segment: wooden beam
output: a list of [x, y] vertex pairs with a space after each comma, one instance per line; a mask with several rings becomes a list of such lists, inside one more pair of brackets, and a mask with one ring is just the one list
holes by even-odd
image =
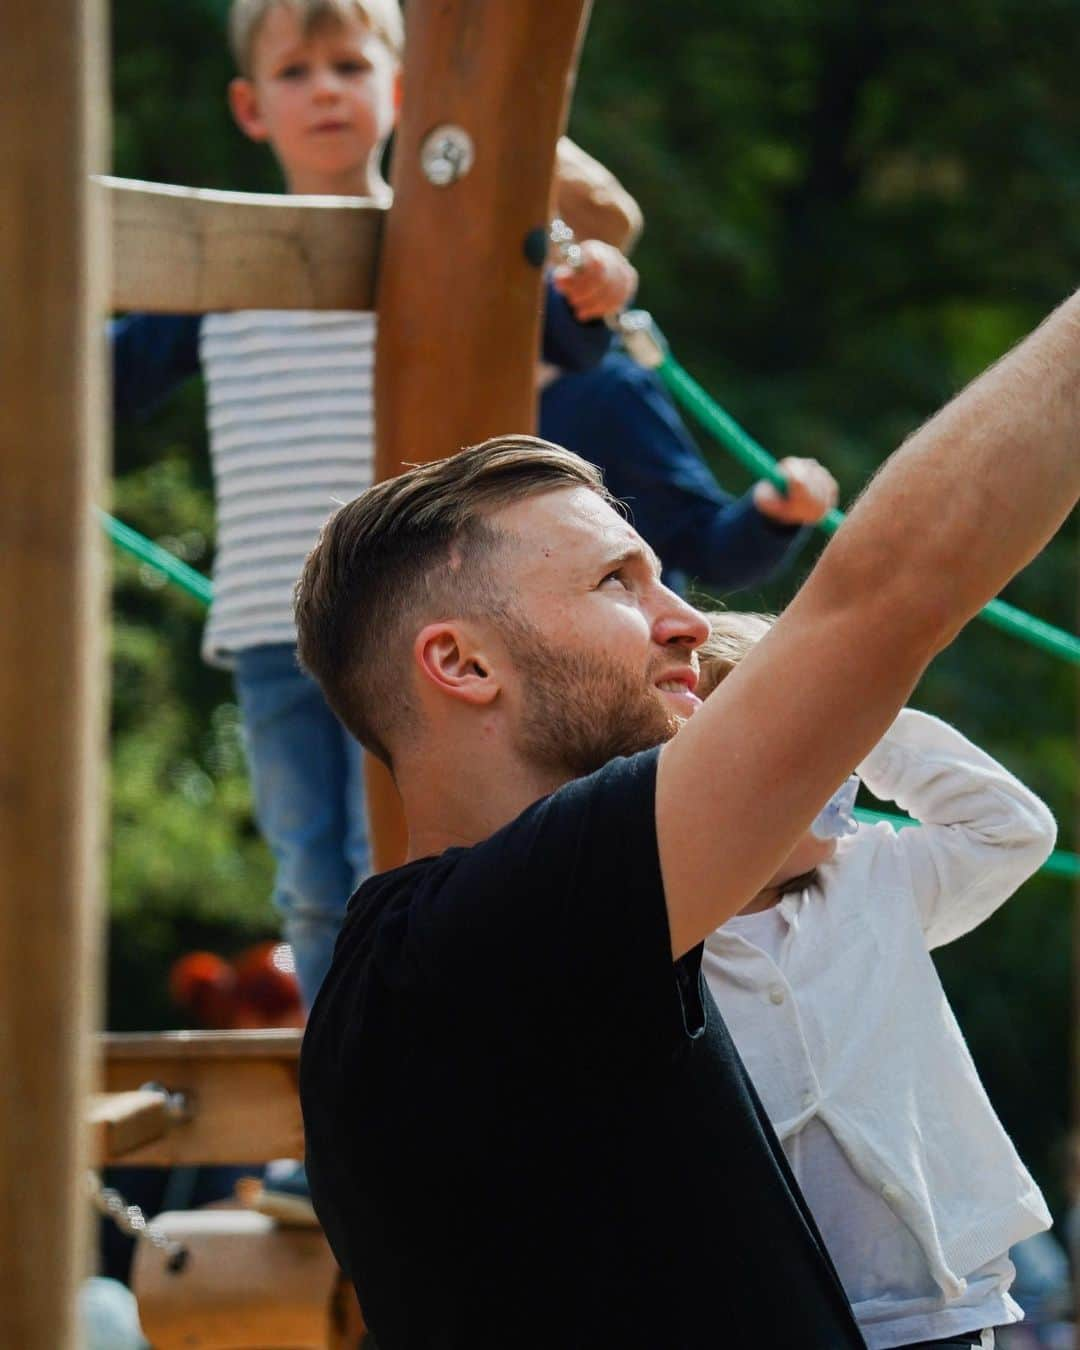
[[102, 177], [95, 180], [112, 223], [112, 309], [186, 313], [256, 309], [369, 310], [373, 308], [380, 233], [386, 208], [369, 199], [312, 197], [215, 191]]
[[165, 1095], [156, 1091], [137, 1090], [133, 1091], [95, 1094], [91, 1099], [87, 1118], [92, 1130], [91, 1156], [100, 1164], [120, 1159], [129, 1152], [164, 1134], [168, 1127]]
[[[556, 142], [564, 126], [589, 0], [410, 0], [407, 9], [407, 73], [392, 170], [394, 199], [387, 222], [379, 273], [376, 378], [376, 458], [378, 477], [395, 475], [405, 463], [434, 460], [491, 435], [531, 431], [535, 424], [535, 381], [541, 317], [541, 270], [526, 254], [526, 238], [548, 226]], [[387, 773], [374, 764], [369, 780], [376, 866], [390, 866], [404, 855], [404, 828]], [[440, 157], [434, 129], [448, 126], [465, 132], [468, 142], [446, 141], [450, 151]], [[443, 171], [435, 182], [424, 170], [425, 150]], [[471, 149], [472, 166], [455, 178], [452, 169]]]
[[83, 1105], [91, 1084], [89, 1028], [99, 1002], [98, 893], [105, 731], [103, 694], [104, 572], [100, 534], [90, 507], [101, 495], [106, 442], [101, 364], [108, 271], [102, 220], [89, 191], [89, 174], [100, 167], [105, 149], [105, 26], [101, 0], [52, 0], [47, 4], [19, 4], [5, 27], [5, 88], [0, 107], [0, 311], [4, 316], [3, 356], [0, 360], [0, 553], [4, 567], [0, 604], [0, 1147], [4, 1179], [0, 1194], [0, 1345], [30, 1350], [65, 1350], [82, 1341], [75, 1328], [75, 1289], [88, 1264], [89, 1212], [82, 1183], [87, 1150]]
[[303, 1029], [289, 1027], [232, 1031], [220, 1030], [181, 1030], [145, 1033], [102, 1033], [97, 1038], [100, 1053], [104, 1057], [106, 1076], [116, 1066], [132, 1063], [144, 1064], [198, 1059], [231, 1061], [272, 1060], [298, 1065]]
[[[104, 1053], [105, 1085], [109, 1092], [132, 1092], [151, 1082], [185, 1095], [190, 1107], [190, 1119], [172, 1123], [164, 1134], [122, 1154], [124, 1164], [153, 1166], [255, 1163], [283, 1157], [303, 1157], [303, 1131], [297, 1094], [297, 1072], [302, 1031], [285, 1029], [265, 1031], [207, 1032], [177, 1032], [152, 1035], [109, 1034], [100, 1038]], [[108, 1156], [105, 1161], [120, 1161], [120, 1156]]]

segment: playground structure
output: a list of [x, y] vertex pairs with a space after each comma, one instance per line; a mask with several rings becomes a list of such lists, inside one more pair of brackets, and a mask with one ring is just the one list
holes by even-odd
[[[73, 1291], [84, 1268], [88, 1217], [80, 1180], [86, 1162], [215, 1163], [297, 1155], [302, 1144], [294, 1087], [298, 1032], [105, 1039], [95, 1057], [91, 1031], [97, 1006], [102, 710], [103, 545], [91, 508], [100, 501], [106, 461], [99, 328], [108, 309], [377, 308], [380, 314], [376, 436], [380, 476], [487, 435], [533, 425], [540, 273], [526, 243], [546, 228], [554, 143], [563, 122], [587, 1], [410, 0], [406, 93], [395, 158], [393, 207], [207, 192], [97, 179], [103, 155], [103, 18], [99, 4], [59, 0], [22, 15], [12, 57], [15, 82], [0, 123], [5, 205], [0, 257], [9, 314], [19, 316], [0, 368], [9, 435], [0, 505], [8, 566], [0, 672], [4, 791], [0, 796], [0, 854], [7, 897], [0, 914], [4, 975], [0, 1054], [8, 1100], [0, 1127], [0, 1151], [8, 1176], [0, 1226], [0, 1344], [52, 1348], [76, 1344]], [[372, 797], [377, 863], [385, 867], [401, 855], [401, 830], [392, 787], [384, 777]], [[184, 1091], [190, 1118], [162, 1092], [144, 1089], [149, 1081]], [[83, 1108], [102, 1057], [105, 1091], [86, 1113]]]

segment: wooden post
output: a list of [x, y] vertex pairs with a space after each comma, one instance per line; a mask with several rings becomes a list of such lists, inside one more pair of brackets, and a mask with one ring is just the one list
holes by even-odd
[[[589, 0], [409, 0], [403, 109], [395, 147], [392, 184], [395, 196], [385, 228], [377, 290], [376, 459], [379, 478], [397, 474], [404, 464], [437, 459], [490, 435], [531, 431], [535, 422], [535, 375], [540, 327], [541, 270], [526, 257], [526, 237], [547, 227], [556, 141], [564, 125]], [[376, 867], [391, 866], [404, 855], [404, 831], [389, 774], [374, 764], [369, 793]], [[434, 175], [424, 172], [424, 148], [435, 163]], [[471, 157], [471, 166], [453, 178], [454, 168]]]
[[0, 551], [4, 577], [0, 593], [0, 1102], [0, 1345], [28, 1350], [65, 1350], [81, 1342], [74, 1321], [74, 1291], [85, 1269], [90, 1218], [81, 1177], [86, 1147], [82, 1105], [91, 1083], [89, 1024], [97, 999], [96, 902], [104, 736], [100, 656], [104, 613], [100, 542], [90, 503], [99, 497], [104, 457], [101, 357], [106, 252], [87, 174], [101, 168], [105, 123], [104, 17], [99, 0], [51, 0], [46, 4], [17, 3], [5, 29], [6, 84], [0, 109], [0, 427]]

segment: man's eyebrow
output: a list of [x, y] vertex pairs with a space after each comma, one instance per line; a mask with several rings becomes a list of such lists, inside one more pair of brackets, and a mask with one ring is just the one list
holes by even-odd
[[604, 567], [616, 567], [626, 563], [643, 561], [649, 564], [658, 578], [662, 572], [662, 564], [657, 554], [646, 543], [632, 544], [605, 559]]

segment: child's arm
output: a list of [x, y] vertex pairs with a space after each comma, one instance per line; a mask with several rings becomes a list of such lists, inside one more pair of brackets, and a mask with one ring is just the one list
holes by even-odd
[[978, 925], [1040, 867], [1053, 849], [1057, 827], [1047, 807], [1003, 767], [944, 722], [911, 709], [904, 709], [876, 748], [857, 769], [865, 784], [880, 799], [893, 801], [922, 824], [922, 828], [904, 828], [895, 834], [890, 845], [909, 873], [912, 892], [930, 948], [946, 944]]
[[119, 421], [149, 411], [174, 388], [199, 370], [199, 336], [201, 316], [134, 313], [110, 323], [108, 331], [112, 359], [114, 416]]
[[555, 215], [565, 221], [579, 241], [580, 265], [575, 269], [562, 265], [553, 272], [554, 285], [572, 307], [578, 321], [589, 322], [617, 313], [629, 303], [637, 289], [637, 273], [626, 257], [640, 234], [643, 222], [640, 207], [612, 173], [565, 136], [557, 144], [554, 196]]
[[569, 301], [562, 296], [549, 275], [545, 283], [541, 359], [563, 372], [578, 373], [592, 369], [606, 356], [612, 345], [613, 333], [602, 321], [583, 322], [576, 315]]
[[643, 228], [643, 217], [639, 205], [611, 172], [568, 138], [563, 136], [557, 144], [555, 174], [555, 214], [566, 222], [578, 238], [604, 241], [628, 256]]

